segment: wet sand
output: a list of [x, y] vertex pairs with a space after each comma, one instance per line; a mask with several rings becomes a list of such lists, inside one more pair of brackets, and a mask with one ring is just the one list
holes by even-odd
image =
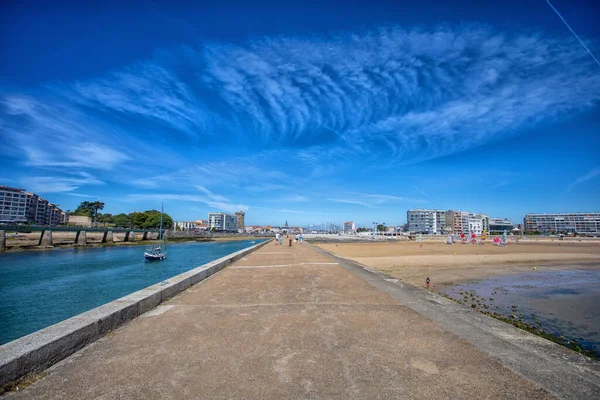
[[600, 242], [570, 242], [550, 241], [542, 242], [530, 241], [510, 244], [505, 247], [494, 246], [490, 243], [485, 245], [461, 244], [447, 245], [442, 242], [425, 241], [421, 243], [416, 242], [319, 244], [319, 246], [336, 254], [398, 278], [416, 286], [423, 286], [426, 277], [430, 276], [432, 288], [452, 283], [487, 278], [502, 275], [529, 272], [535, 267], [539, 271], [548, 271], [578, 269], [600, 269]]
[[515, 275], [509, 275], [445, 286], [440, 291], [461, 304], [488, 313], [498, 314], [510, 321], [523, 322], [534, 328], [538, 328], [549, 334], [553, 335], [558, 342], [572, 348], [580, 347], [588, 351], [589, 355], [600, 358], [600, 287], [600, 269], [588, 270], [579, 270], [571, 269], [559, 271], [532, 271]]

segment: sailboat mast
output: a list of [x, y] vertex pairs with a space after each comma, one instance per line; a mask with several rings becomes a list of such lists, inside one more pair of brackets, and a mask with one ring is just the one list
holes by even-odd
[[160, 232], [161, 238], [163, 242], [163, 250], [164, 248], [164, 239], [163, 222], [163, 211], [164, 207], [163, 203], [161, 203], [161, 207], [160, 224]]

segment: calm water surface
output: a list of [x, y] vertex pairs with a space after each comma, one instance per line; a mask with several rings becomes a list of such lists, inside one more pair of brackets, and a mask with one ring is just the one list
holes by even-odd
[[92, 249], [61, 249], [52, 251], [0, 254], [0, 344], [3, 344], [164, 280], [197, 267], [201, 265], [252, 245], [252, 240], [242, 241], [170, 244], [168, 249], [168, 259], [163, 261], [145, 262], [143, 254], [145, 247], [141, 246], [96, 248]]
[[[471, 292], [475, 293], [482, 303], [478, 307], [488, 306], [487, 310], [496, 312], [507, 317], [515, 316], [528, 323], [541, 325], [546, 332], [576, 341], [600, 356], [600, 270], [573, 269], [558, 271], [542, 271], [497, 277], [479, 281], [467, 282], [447, 287], [442, 291], [457, 300], [465, 301], [465, 296], [469, 297]], [[475, 301], [466, 300], [467, 307]]]

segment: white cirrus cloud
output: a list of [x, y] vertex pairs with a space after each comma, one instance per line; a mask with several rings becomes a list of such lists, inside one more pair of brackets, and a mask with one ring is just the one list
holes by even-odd
[[126, 196], [124, 200], [130, 202], [146, 201], [150, 200], [157, 201], [166, 201], [170, 200], [197, 203], [202, 203], [214, 208], [217, 211], [235, 212], [238, 211], [248, 211], [249, 206], [242, 204], [234, 204], [230, 202], [214, 200], [208, 196], [206, 197], [198, 195], [169, 193], [156, 193], [152, 194], [131, 194]]
[[103, 185], [104, 182], [85, 172], [81, 172], [79, 173], [67, 176], [39, 176], [23, 178], [20, 183], [29, 190], [38, 193], [72, 192], [82, 186], [91, 185]]
[[350, 204], [359, 205], [369, 207], [374, 207], [374, 206], [366, 202], [361, 201], [357, 200], [342, 199], [336, 198], [326, 198], [326, 200], [334, 202]]
[[569, 191], [573, 189], [576, 186], [586, 182], [600, 175], [600, 167], [596, 167], [591, 170], [585, 174], [579, 177], [569, 185], [568, 186], [567, 190]]
[[541, 32], [506, 32], [479, 25], [406, 29], [394, 26], [366, 31], [326, 35], [266, 37], [237, 44], [211, 42], [195, 48], [165, 50], [166, 57], [139, 62], [92, 79], [48, 84], [29, 94], [16, 93], [0, 94], [0, 137], [7, 145], [0, 153], [23, 158], [28, 166], [57, 168], [74, 166], [90, 169], [112, 170], [141, 155], [148, 160], [159, 158], [176, 166], [177, 151], [161, 146], [166, 126], [180, 148], [203, 139], [214, 144], [247, 143], [261, 149], [268, 148], [273, 159], [252, 160], [245, 166], [224, 161], [209, 150], [201, 154], [204, 164], [188, 169], [192, 177], [187, 179], [181, 169], [136, 182], [143, 187], [160, 187], [158, 181], [171, 177], [207, 188], [223, 182], [259, 192], [264, 188], [298, 186], [304, 181], [279, 172], [276, 163], [294, 162], [304, 177], [330, 175], [347, 160], [363, 162], [410, 163], [464, 151], [536, 125], [570, 117], [598, 106], [600, 99], [600, 77], [595, 63], [572, 36], [552, 36]]
[[259, 136], [274, 141], [329, 141], [362, 154], [385, 152], [402, 162], [428, 159], [468, 149], [534, 124], [572, 115], [595, 106], [600, 99], [600, 76], [592, 61], [572, 38], [559, 38], [532, 32], [508, 34], [486, 27], [472, 26], [455, 28], [447, 27], [430, 30], [390, 27], [360, 34], [351, 33], [325, 37], [268, 37], [243, 45], [208, 45], [204, 52], [207, 66], [205, 81], [236, 113], [240, 120], [249, 121], [247, 129], [254, 128]]

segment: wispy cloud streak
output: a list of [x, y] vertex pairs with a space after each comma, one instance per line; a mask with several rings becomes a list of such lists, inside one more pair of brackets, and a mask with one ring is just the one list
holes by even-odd
[[578, 185], [586, 182], [600, 175], [600, 167], [598, 167], [593, 169], [584, 175], [578, 178], [570, 184], [567, 188], [568, 191], [572, 190], [574, 187]]
[[[385, 160], [389, 164], [410, 163], [464, 151], [533, 126], [566, 118], [596, 107], [600, 99], [600, 74], [573, 37], [556, 37], [534, 32], [508, 34], [486, 26], [472, 26], [408, 29], [392, 26], [363, 32], [304, 37], [266, 37], [240, 44], [208, 43], [195, 49], [165, 51], [171, 60], [168, 65], [159, 58], [137, 63], [92, 79], [46, 85], [34, 94], [10, 93], [0, 95], [0, 138], [8, 144], [1, 154], [24, 159], [28, 167], [57, 169], [75, 167], [85, 170], [112, 171], [139, 158], [170, 160], [176, 156], [164, 157], [165, 149], [155, 145], [153, 140], [165, 137], [165, 129], [176, 138], [180, 149], [201, 139], [218, 138], [219, 143], [247, 143], [270, 150], [264, 157], [234, 163], [217, 155], [207, 156], [201, 165], [167, 171], [150, 179], [129, 180], [141, 187], [154, 188], [181, 182], [205, 188], [223, 184], [256, 192], [287, 188], [332, 173], [347, 164]], [[278, 172], [277, 162], [296, 163], [304, 178]], [[198, 188], [208, 201], [223, 201]], [[393, 200], [371, 197], [373, 203]]]

